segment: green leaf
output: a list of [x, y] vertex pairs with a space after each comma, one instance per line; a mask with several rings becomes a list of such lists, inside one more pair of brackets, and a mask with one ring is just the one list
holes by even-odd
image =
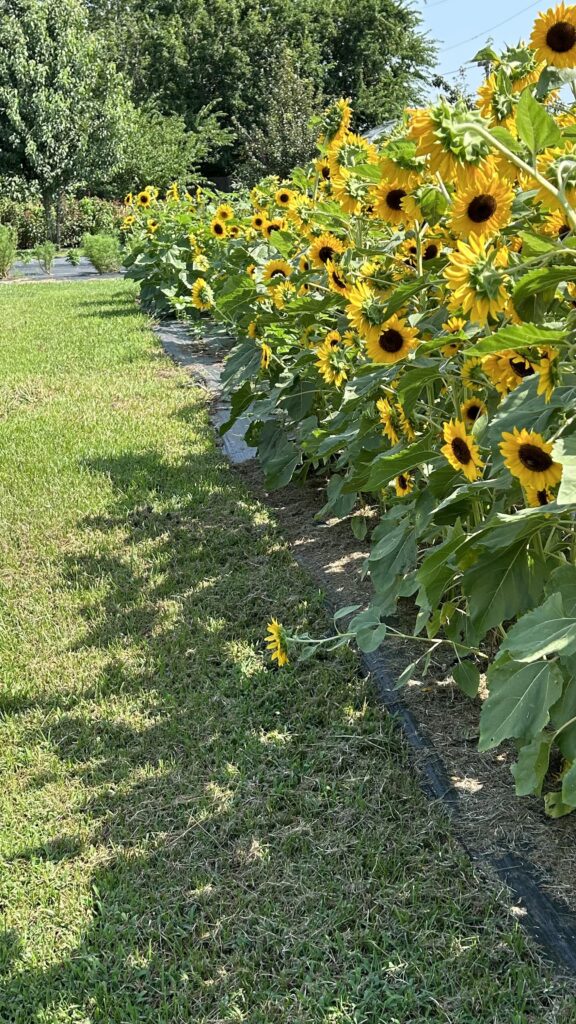
[[561, 594], [564, 614], [568, 616], [576, 616], [576, 567], [572, 564], [567, 563], [557, 568], [551, 575], [547, 581], [545, 589], [547, 597], [557, 593]]
[[372, 463], [368, 479], [363, 489], [370, 491], [376, 491], [385, 486], [397, 475], [420, 466], [438, 456], [438, 452], [430, 447], [430, 437], [425, 437], [414, 444], [395, 453], [389, 454], [385, 453], [376, 457]]
[[551, 818], [556, 819], [567, 815], [571, 813], [575, 810], [575, 806], [571, 804], [564, 804], [561, 792], [546, 794], [544, 799], [545, 813]]
[[366, 537], [368, 527], [366, 517], [357, 515], [351, 518], [351, 526], [353, 535], [360, 541]]
[[565, 758], [571, 761], [576, 761], [576, 659], [572, 658], [565, 662], [560, 661], [560, 669], [564, 678], [564, 688], [561, 696], [551, 709], [550, 716], [551, 725], [557, 734], [555, 742]]
[[513, 737], [531, 739], [543, 731], [549, 720], [550, 707], [558, 700], [562, 690], [563, 678], [555, 662], [537, 662], [523, 664], [510, 660], [506, 657], [500, 657], [492, 666], [488, 673], [490, 691], [481, 712], [479, 750], [483, 751], [496, 747], [505, 739]]
[[516, 113], [516, 125], [520, 139], [525, 143], [533, 156], [549, 147], [565, 145], [562, 134], [555, 121], [547, 112], [541, 104], [536, 101], [532, 95], [530, 88], [526, 88], [523, 92], [518, 103]]
[[478, 667], [473, 663], [469, 661], [462, 661], [452, 669], [452, 675], [459, 688], [468, 696], [472, 698], [476, 696], [478, 691], [480, 680], [480, 673]]
[[564, 466], [560, 488], [556, 500], [559, 505], [576, 504], [576, 435], [571, 435], [557, 440], [553, 448], [553, 457]]
[[576, 763], [574, 763], [564, 775], [562, 785], [562, 800], [564, 804], [569, 805], [576, 808]]
[[508, 652], [510, 657], [520, 662], [532, 662], [555, 653], [567, 656], [576, 653], [576, 618], [565, 617], [561, 595], [553, 593], [542, 605], [526, 614], [511, 628], [501, 649]]
[[521, 317], [531, 318], [533, 304], [532, 300], [534, 296], [540, 297], [549, 290], [549, 298], [544, 297], [544, 306], [553, 300], [556, 284], [576, 280], [576, 266], [565, 265], [559, 267], [541, 268], [530, 271], [523, 276], [515, 287], [512, 297], [513, 303]]
[[540, 795], [545, 776], [548, 770], [552, 737], [551, 734], [540, 733], [529, 743], [522, 746], [519, 753], [518, 760], [511, 768], [516, 783], [515, 789], [517, 796]]
[[568, 330], [558, 330], [531, 323], [525, 323], [521, 325], [510, 325], [491, 335], [484, 338], [475, 345], [466, 348], [466, 356], [482, 356], [511, 349], [521, 350], [530, 346], [537, 346], [556, 345], [567, 337]]
[[528, 558], [525, 543], [520, 543], [504, 551], [495, 558], [489, 552], [485, 552], [479, 560], [464, 573], [462, 584], [463, 589], [468, 598], [470, 615], [474, 626], [482, 637], [491, 628], [515, 617], [525, 611], [530, 605], [530, 578]]
[[371, 653], [378, 648], [385, 638], [387, 630], [386, 624], [380, 622], [380, 614], [375, 608], [369, 608], [356, 616], [350, 623], [347, 630], [355, 634], [358, 647], [365, 653]]

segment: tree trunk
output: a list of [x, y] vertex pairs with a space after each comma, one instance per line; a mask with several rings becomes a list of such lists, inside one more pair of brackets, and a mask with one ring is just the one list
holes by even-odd
[[59, 192], [57, 196], [56, 203], [55, 237], [55, 242], [60, 250], [61, 234], [62, 206], [63, 193]]
[[53, 197], [51, 193], [44, 193], [42, 199], [43, 203], [46, 235], [47, 240], [53, 240]]

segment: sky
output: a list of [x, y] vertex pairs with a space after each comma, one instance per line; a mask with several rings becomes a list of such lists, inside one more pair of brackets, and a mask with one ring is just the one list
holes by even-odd
[[[420, 9], [424, 27], [438, 44], [438, 70], [454, 84], [458, 79], [456, 71], [467, 61], [491, 38], [492, 44], [497, 51], [508, 43], [514, 45], [521, 39], [528, 41], [537, 12], [556, 5], [554, 0], [538, 0], [535, 4], [523, 0], [451, 0], [416, 0], [416, 6]], [[475, 89], [482, 79], [482, 71], [475, 67], [466, 69], [466, 82]]]

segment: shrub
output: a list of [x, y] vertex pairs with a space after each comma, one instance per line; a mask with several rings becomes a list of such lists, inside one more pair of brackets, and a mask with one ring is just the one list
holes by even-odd
[[86, 256], [100, 274], [116, 271], [120, 268], [122, 260], [121, 246], [119, 240], [114, 236], [103, 234], [87, 235], [82, 238], [82, 247]]
[[[66, 195], [62, 200], [60, 214], [61, 219], [60, 242], [63, 248], [76, 247], [80, 245], [83, 234], [104, 232], [110, 234], [118, 233], [123, 216], [123, 207], [121, 203], [94, 197], [85, 197], [78, 199]], [[15, 228], [17, 236], [17, 245], [19, 249], [32, 249], [44, 240], [46, 233], [44, 213], [41, 203], [35, 200], [19, 201], [0, 197], [0, 221]]]
[[[237, 338], [223, 376], [231, 397], [230, 427], [241, 413], [250, 418], [248, 440], [258, 448], [269, 489], [286, 485], [293, 477], [321, 474], [326, 484], [325, 516], [350, 517], [354, 534], [370, 539], [366, 566], [375, 592], [368, 608], [348, 608], [335, 615], [335, 634], [318, 641], [271, 621], [267, 645], [280, 666], [299, 651], [301, 658], [354, 641], [367, 653], [400, 632], [394, 616], [402, 598], [413, 600], [416, 640], [422, 652], [398, 682], [424, 677], [438, 647], [451, 656], [453, 682], [473, 698], [485, 679], [489, 690], [480, 714], [480, 748], [486, 751], [512, 739], [519, 754], [513, 769], [518, 795], [546, 793], [545, 810], [554, 818], [576, 809], [576, 414], [576, 158], [574, 114], [555, 105], [560, 78], [553, 65], [576, 67], [576, 43], [556, 54], [553, 26], [561, 8], [538, 17], [531, 48], [482, 55], [496, 69], [482, 86], [477, 107], [444, 101], [412, 112], [377, 147], [349, 131], [351, 109], [345, 100], [333, 104], [321, 121], [317, 160], [293, 171], [289, 181], [265, 180], [245, 198], [225, 202], [209, 191], [181, 198], [174, 187], [161, 202], [152, 188], [138, 196], [125, 228], [130, 234], [129, 274], [141, 282], [142, 298], [196, 317], [210, 315]], [[561, 764], [560, 777], [548, 774], [551, 756]]]
[[15, 233], [11, 227], [0, 224], [0, 278], [7, 277], [16, 256], [17, 251]]
[[80, 249], [70, 249], [66, 256], [66, 260], [70, 265], [75, 267], [79, 265], [81, 259], [82, 253]]
[[53, 266], [54, 260], [57, 254], [57, 248], [55, 244], [50, 241], [44, 241], [36, 246], [34, 250], [34, 256], [39, 262], [41, 267], [47, 274], [51, 274]]

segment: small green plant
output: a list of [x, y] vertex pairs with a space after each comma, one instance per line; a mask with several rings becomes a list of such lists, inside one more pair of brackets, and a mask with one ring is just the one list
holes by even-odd
[[79, 265], [81, 258], [82, 253], [80, 249], [76, 248], [69, 250], [66, 257], [66, 262], [75, 267]]
[[122, 252], [119, 240], [115, 236], [104, 234], [95, 234], [93, 235], [84, 235], [82, 243], [84, 253], [95, 268], [99, 274], [116, 271], [120, 268], [122, 260]]
[[41, 267], [47, 275], [51, 275], [54, 261], [57, 251], [57, 247], [53, 242], [46, 240], [35, 247], [34, 252], [34, 256], [39, 262]]
[[15, 233], [12, 228], [4, 225], [0, 225], [0, 278], [7, 277], [16, 256], [16, 240]]

